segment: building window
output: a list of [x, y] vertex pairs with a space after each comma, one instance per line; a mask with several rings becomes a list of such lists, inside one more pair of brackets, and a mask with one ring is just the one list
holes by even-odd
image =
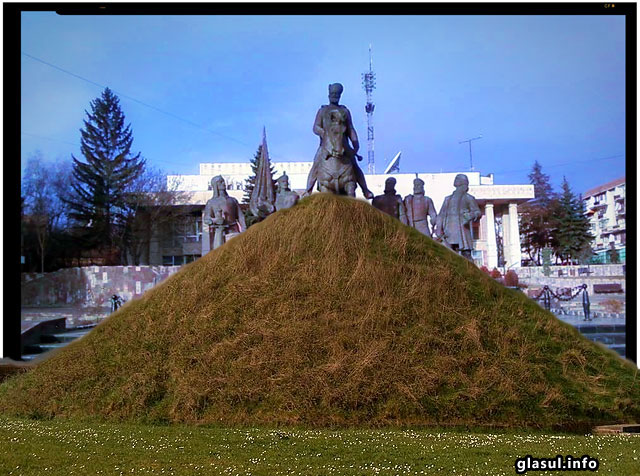
[[474, 262], [477, 266], [481, 266], [485, 263], [482, 262], [484, 261], [483, 252], [479, 250], [472, 250], [472, 258]]
[[171, 256], [163, 256], [163, 266], [181, 266], [185, 264], [190, 263], [196, 260], [201, 257], [198, 255], [175, 255]]
[[185, 263], [188, 263], [192, 262], [196, 260], [201, 256], [198, 255], [186, 255], [184, 256], [185, 260]]
[[[182, 256], [163, 256], [163, 265], [166, 266], [174, 266], [178, 264], [182, 264], [181, 261]], [[180, 261], [179, 263], [177, 262]]]
[[191, 216], [185, 221], [184, 225], [183, 233], [184, 231], [183, 238], [184, 242], [188, 243], [201, 242], [202, 238], [202, 219], [201, 215], [196, 216]]
[[196, 215], [186, 215], [178, 218], [164, 225], [164, 231], [162, 237], [162, 247], [167, 248], [179, 248], [185, 243], [201, 242], [202, 238], [202, 218], [200, 212]]
[[477, 221], [472, 222], [472, 229], [473, 239], [475, 240], [479, 240], [480, 238], [480, 222], [479, 220]]
[[594, 205], [597, 205], [605, 201], [606, 192], [604, 192], [599, 194], [594, 197]]

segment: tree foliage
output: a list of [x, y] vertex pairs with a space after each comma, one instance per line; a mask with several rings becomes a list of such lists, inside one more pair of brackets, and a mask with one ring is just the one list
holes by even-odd
[[73, 177], [72, 181], [73, 195], [66, 201], [71, 209], [70, 215], [78, 224], [78, 238], [82, 240], [85, 248], [103, 250], [105, 255], [111, 255], [111, 261], [122, 261], [123, 239], [127, 222], [127, 189], [143, 172], [145, 160], [140, 158], [140, 153], [132, 156], [131, 149], [133, 139], [130, 125], [125, 125], [125, 116], [120, 107], [118, 97], [107, 87], [100, 97], [91, 102], [91, 112], [86, 112], [87, 117], [81, 130], [81, 151], [86, 163], [73, 157]]
[[558, 199], [558, 204], [554, 211], [555, 232], [554, 235], [554, 252], [564, 265], [582, 261], [585, 254], [589, 252], [591, 243], [594, 237], [590, 233], [590, 225], [588, 219], [585, 215], [585, 209], [583, 200], [572, 192], [569, 183], [564, 176], [561, 187], [562, 191]]
[[610, 248], [607, 252], [609, 260], [610, 263], [615, 264], [619, 264], [620, 262], [620, 256], [618, 251], [615, 247], [615, 243], [610, 243]]
[[534, 185], [534, 192], [535, 198], [520, 206], [520, 231], [522, 239], [522, 244], [530, 259], [538, 265], [541, 265], [541, 252], [543, 248], [554, 245], [554, 210], [556, 206], [556, 198], [551, 185], [549, 176], [542, 172], [542, 167], [536, 160], [529, 175], [530, 183]]
[[[69, 162], [47, 162], [40, 151], [37, 151], [28, 158], [22, 182], [22, 240], [24, 256], [29, 258], [28, 269], [33, 269], [33, 262], [37, 257], [40, 272], [44, 272], [47, 264], [51, 264], [55, 259], [49, 259], [56, 242], [60, 240], [60, 235], [65, 232], [69, 210], [68, 206], [63, 199], [69, 195], [69, 186], [71, 175], [71, 166]], [[52, 258], [58, 253], [54, 252]]]

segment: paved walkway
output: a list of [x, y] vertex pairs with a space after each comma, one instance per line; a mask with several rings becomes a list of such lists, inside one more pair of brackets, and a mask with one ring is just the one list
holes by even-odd
[[595, 326], [598, 325], [626, 325], [626, 318], [624, 314], [622, 317], [613, 318], [611, 317], [599, 317], [593, 318], [589, 321], [585, 321], [583, 315], [579, 316], [565, 315], [556, 315], [557, 318], [565, 322], [574, 326], [591, 325]]

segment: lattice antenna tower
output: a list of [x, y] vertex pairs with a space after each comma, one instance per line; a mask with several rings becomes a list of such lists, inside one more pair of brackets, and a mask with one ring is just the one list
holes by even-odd
[[372, 100], [372, 93], [375, 88], [375, 73], [373, 72], [372, 61], [372, 52], [371, 45], [369, 45], [369, 71], [362, 74], [363, 80], [363, 86], [366, 93], [366, 98], [367, 100], [365, 108], [367, 115], [367, 142], [368, 174], [375, 174], [374, 147], [374, 138], [373, 115], [375, 106]]

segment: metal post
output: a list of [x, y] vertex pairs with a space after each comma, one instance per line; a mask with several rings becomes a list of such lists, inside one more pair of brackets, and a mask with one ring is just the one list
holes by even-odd
[[544, 286], [543, 293], [544, 291], [544, 306], [547, 311], [550, 311], [551, 307], [551, 301], [550, 290], [548, 286]]

